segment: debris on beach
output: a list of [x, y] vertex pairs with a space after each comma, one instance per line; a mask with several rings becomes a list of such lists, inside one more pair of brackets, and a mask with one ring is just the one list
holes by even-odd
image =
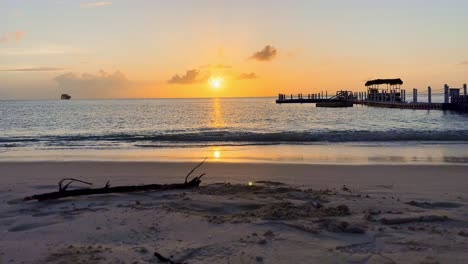
[[[110, 182], [108, 181], [103, 188], [97, 188], [93, 189], [91, 188], [68, 190], [67, 189], [73, 182], [77, 182], [89, 185], [92, 185], [92, 183], [73, 178], [63, 178], [58, 183], [59, 191], [53, 192], [33, 195], [24, 198], [23, 201], [37, 200], [38, 201], [53, 200], [65, 198], [69, 197], [84, 196], [100, 194], [125, 193], [149, 191], [157, 191], [180, 190], [194, 188], [199, 186], [201, 182], [201, 178], [206, 175], [205, 173], [193, 178], [189, 182], [188, 180], [189, 176], [198, 168], [206, 162], [207, 158], [205, 158], [202, 162], [197, 165], [186, 175], [184, 183], [168, 184], [159, 184], [137, 185], [110, 187]], [[64, 185], [62, 184], [68, 182]]]

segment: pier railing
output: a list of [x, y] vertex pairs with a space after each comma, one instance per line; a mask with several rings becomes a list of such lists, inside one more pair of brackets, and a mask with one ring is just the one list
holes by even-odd
[[369, 92], [338, 91], [335, 95], [329, 97], [327, 92], [308, 94], [301, 94], [293, 95], [279, 94], [276, 103], [280, 104], [287, 103], [315, 103], [319, 106], [323, 105], [326, 107], [341, 107], [350, 106], [347, 104], [340, 104], [337, 106], [331, 102], [339, 102], [364, 105], [375, 107], [397, 108], [404, 109], [446, 110], [451, 110], [464, 112], [468, 112], [468, 103], [467, 86], [465, 83], [462, 88], [452, 88], [445, 84], [443, 88], [434, 90], [436, 92], [443, 92], [444, 96], [444, 103], [436, 103], [432, 102], [432, 94], [433, 90], [429, 87], [427, 89], [427, 102], [418, 102], [418, 91], [415, 87], [413, 90], [413, 98], [412, 102], [406, 102], [406, 90], [402, 89], [398, 92], [390, 89], [390, 93], [384, 92], [376, 94]]

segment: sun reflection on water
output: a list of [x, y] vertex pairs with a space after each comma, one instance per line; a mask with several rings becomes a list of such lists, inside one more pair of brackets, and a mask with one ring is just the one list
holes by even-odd
[[213, 100], [211, 116], [211, 121], [210, 126], [214, 128], [221, 128], [225, 127], [224, 117], [223, 116], [221, 103], [219, 98], [214, 98]]

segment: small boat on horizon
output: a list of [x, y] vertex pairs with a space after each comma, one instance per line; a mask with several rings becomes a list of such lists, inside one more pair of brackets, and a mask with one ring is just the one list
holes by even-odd
[[70, 100], [71, 98], [71, 96], [67, 94], [62, 94], [61, 96], [61, 100]]

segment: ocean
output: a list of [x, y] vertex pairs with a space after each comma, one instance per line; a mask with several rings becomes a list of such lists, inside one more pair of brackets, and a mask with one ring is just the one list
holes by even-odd
[[231, 160], [226, 157], [224, 161], [233, 160], [240, 152], [243, 159], [267, 161], [278, 160], [305, 162], [343, 162], [341, 156], [352, 155], [344, 161], [372, 162], [372, 158], [383, 158], [383, 162], [468, 163], [468, 115], [448, 111], [404, 110], [358, 106], [350, 108], [317, 108], [312, 104], [277, 105], [274, 98], [213, 98], [209, 99], [139, 99], [117, 100], [70, 100], [0, 101], [0, 160], [25, 157], [53, 157], [59, 159], [68, 153], [81, 153], [77, 157], [106, 157], [110, 159], [130, 157], [135, 158], [173, 159], [177, 157], [193, 159], [205, 155], [196, 150], [210, 151], [217, 149], [231, 150], [237, 154]]

